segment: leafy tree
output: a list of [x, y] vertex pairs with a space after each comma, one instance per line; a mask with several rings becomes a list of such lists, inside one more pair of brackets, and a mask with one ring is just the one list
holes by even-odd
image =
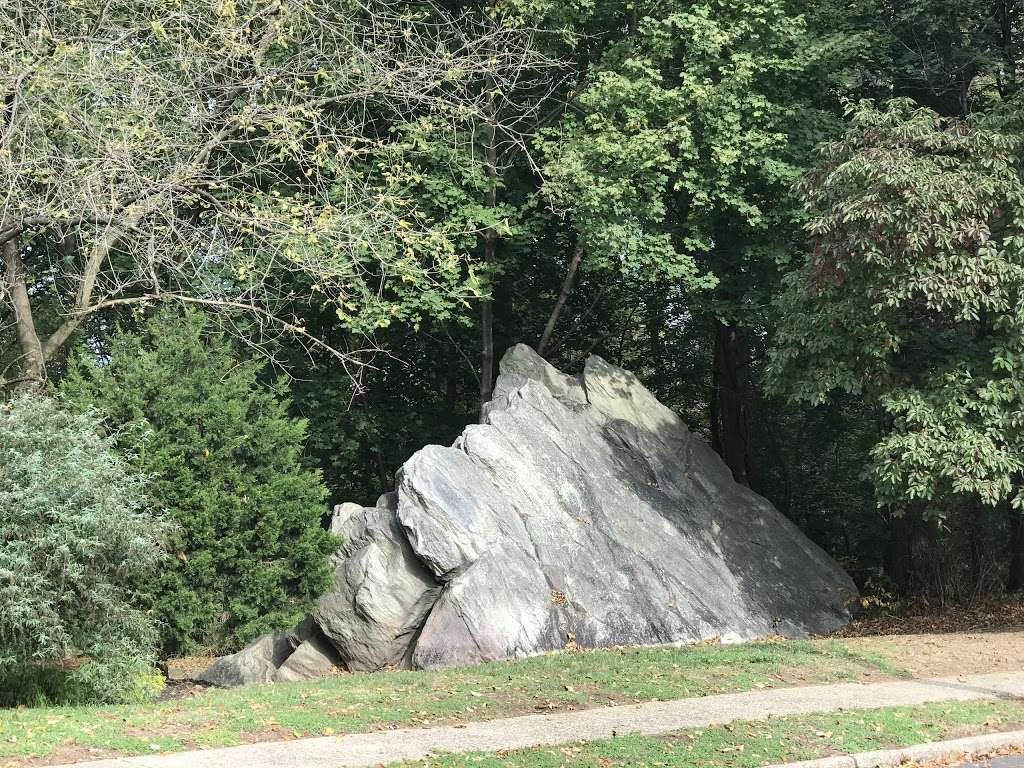
[[[5, 193], [0, 208], [0, 245], [4, 266], [0, 289], [0, 329], [15, 338], [17, 350], [0, 381], [39, 383], [82, 323], [103, 310], [167, 301], [248, 316], [264, 334], [289, 334], [294, 342], [323, 346], [304, 328], [301, 299], [326, 301], [346, 327], [357, 333], [442, 310], [475, 293], [466, 282], [465, 257], [393, 192], [388, 170], [395, 156], [390, 128], [426, 114], [475, 115], [490, 109], [493, 93], [511, 89], [536, 58], [527, 35], [489, 23], [453, 19], [438, 8], [408, 9], [393, 3], [272, 2], [245, 10], [241, 4], [200, 0], [103, 0], [18, 2], [0, 17], [0, 176]], [[353, 361], [349, 349], [326, 350], [345, 362]]]
[[[915, 508], [926, 518], [943, 517], [955, 502], [1022, 505], [1024, 354], [1024, 137], [1020, 115], [1012, 111], [964, 119], [946, 118], [903, 99], [879, 109], [867, 102], [856, 107], [848, 134], [823, 149], [822, 163], [802, 184], [815, 250], [802, 270], [793, 274], [780, 301], [783, 321], [771, 369], [795, 399], [820, 404], [836, 391], [868, 398], [878, 406], [886, 428], [872, 451], [871, 474], [880, 502]], [[1009, 581], [1011, 588], [1024, 586], [1019, 512], [1014, 512], [1014, 560]]]
[[164, 563], [164, 524], [154, 516], [143, 479], [116, 450], [113, 438], [99, 436], [100, 422], [93, 413], [75, 414], [53, 399], [21, 396], [0, 405], [0, 706], [45, 701], [57, 703], [133, 701], [154, 689], [157, 631], [155, 617], [143, 610], [138, 585]]
[[152, 494], [178, 530], [170, 544], [173, 557], [149, 584], [154, 610], [164, 625], [165, 651], [229, 650], [266, 631], [295, 623], [331, 581], [329, 558], [337, 543], [320, 525], [326, 510], [326, 492], [319, 473], [303, 465], [306, 422], [290, 418], [279, 388], [267, 388], [261, 381], [262, 363], [239, 358], [232, 344], [199, 311], [165, 312], [154, 317], [140, 334], [116, 334], [105, 360], [86, 360], [74, 366], [60, 388], [77, 405], [99, 408], [113, 425], [133, 425], [119, 439], [119, 445], [135, 454], [138, 470], [153, 477]]
[[[722, 454], [738, 479], [765, 494], [843, 562], [868, 589], [920, 540], [950, 586], [985, 570], [992, 539], [1020, 530], [1014, 550], [1024, 553], [1024, 526], [1008, 506], [1017, 486], [1015, 342], [1006, 319], [1014, 277], [973, 244], [969, 219], [1016, 208], [1007, 141], [1020, 127], [1001, 113], [1018, 95], [1022, 9], [1016, 0], [769, 0], [674, 0], [663, 2], [496, 0], [474, 4], [280, 2], [259, 8], [174, 0], [15, 2], [0, 27], [0, 172], [8, 190], [0, 207], [0, 385], [62, 379], [71, 336], [105, 363], [153, 304], [164, 301], [227, 313], [249, 342], [293, 370], [291, 411], [310, 420], [307, 451], [324, 469], [333, 494], [370, 503], [408, 455], [427, 442], [449, 443], [491, 391], [495, 360], [510, 343], [527, 341], [569, 370], [594, 351], [634, 370]], [[1006, 291], [1004, 305], [979, 304], [956, 281], [978, 265], [981, 289]], [[1012, 225], [994, 215], [983, 221], [999, 254], [1013, 248]], [[892, 111], [842, 113], [843, 102], [913, 98]], [[915, 281], [975, 309], [978, 317], [927, 303]], [[836, 279], [818, 247], [846, 257]]]

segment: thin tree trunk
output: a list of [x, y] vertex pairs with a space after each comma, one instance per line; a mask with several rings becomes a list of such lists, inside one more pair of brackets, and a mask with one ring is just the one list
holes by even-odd
[[1017, 59], [1018, 53], [1015, 49], [1013, 14], [1022, 12], [1017, 8], [1016, 0], [1001, 0], [998, 4], [997, 18], [1000, 30], [1000, 45], [1003, 55], [1003, 72], [997, 79], [1000, 93], [1003, 99], [1007, 101], [1014, 96], [1017, 90]]
[[[493, 392], [494, 376], [494, 307], [493, 298], [494, 288], [492, 284], [490, 297], [483, 302], [481, 313], [482, 353], [481, 357], [480, 402], [481, 408], [490, 401]], [[486, 205], [493, 210], [497, 205], [497, 164], [495, 140], [497, 134], [492, 121], [487, 148], [487, 170], [491, 182], [487, 194]], [[488, 227], [484, 233], [484, 260], [487, 265], [491, 277], [494, 278], [494, 267], [497, 261], [498, 234], [494, 227]]]
[[6, 283], [15, 317], [16, 335], [21, 355], [20, 367], [22, 372], [21, 381], [22, 385], [28, 388], [38, 386], [45, 380], [45, 358], [41, 341], [35, 327], [23, 264], [16, 239], [10, 239], [3, 244], [3, 251]]
[[949, 579], [947, 566], [945, 558], [946, 554], [942, 548], [939, 538], [940, 532], [937, 518], [925, 519], [923, 515], [917, 515], [913, 541], [914, 580], [917, 586], [916, 592], [930, 602], [945, 605], [948, 599]]
[[709, 411], [711, 438], [711, 443], [713, 450], [721, 456], [723, 455], [721, 436], [718, 389], [719, 389], [719, 368], [716, 362], [712, 365], [712, 375], [711, 390], [709, 400]]
[[[494, 372], [494, 358], [495, 360], [493, 333], [493, 302], [490, 298], [483, 302], [481, 317], [482, 348], [481, 363], [480, 397], [481, 405], [486, 404], [491, 398], [493, 392]], [[494, 247], [489, 240], [485, 247], [485, 259], [490, 265], [494, 262], [493, 255], [487, 255], [486, 251]]]
[[887, 522], [887, 536], [884, 554], [883, 568], [901, 596], [923, 598], [941, 604], [945, 601], [948, 587], [946, 568], [939, 540], [939, 527], [936, 519], [926, 519], [920, 506], [912, 505], [900, 515], [891, 510]]
[[[659, 373], [650, 380], [656, 386], [670, 386], [677, 380], [668, 363], [668, 355], [662, 334], [667, 326], [667, 288], [660, 280], [651, 286], [651, 293], [643, 302], [647, 311], [645, 321], [648, 346], [654, 369]], [[620, 366], [624, 354], [625, 338], [629, 330], [628, 324], [621, 335], [619, 362]], [[639, 309], [639, 303], [633, 311]]]
[[1008, 592], [1019, 592], [1024, 591], [1024, 510], [1008, 505], [1009, 541], [1009, 550], [1010, 560], [1006, 588]]
[[970, 513], [971, 517], [970, 529], [968, 533], [971, 576], [972, 583], [971, 588], [977, 595], [980, 591], [984, 574], [984, 557], [983, 534], [985, 530], [986, 510], [980, 500], [974, 499]]
[[747, 367], [749, 363], [743, 330], [734, 325], [723, 323], [716, 318], [714, 322], [715, 330], [715, 344], [713, 378], [713, 423], [712, 427], [713, 445], [733, 473], [736, 482], [749, 486], [748, 456], [749, 452], [748, 378]]
[[910, 511], [898, 516], [891, 508], [886, 523], [886, 538], [883, 556], [883, 569], [900, 596], [908, 596], [912, 590], [913, 560]]
[[576, 274], [583, 255], [582, 246], [577, 245], [573, 252], [566, 275], [563, 281], [560, 293], [552, 312], [547, 322], [537, 348], [538, 354], [543, 355], [546, 348], [549, 343], [560, 315], [574, 286]]

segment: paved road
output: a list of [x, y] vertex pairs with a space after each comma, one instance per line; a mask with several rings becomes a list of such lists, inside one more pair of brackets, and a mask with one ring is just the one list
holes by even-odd
[[963, 768], [1024, 768], [1024, 755], [1014, 755], [1010, 756], [993, 758], [989, 761], [982, 763], [962, 763]]
[[964, 677], [865, 684], [852, 683], [779, 689], [540, 715], [533, 715], [455, 726], [400, 730], [249, 745], [203, 751], [102, 760], [88, 763], [89, 768], [353, 768], [427, 757], [439, 752], [493, 751], [605, 738], [632, 733], [655, 734], [734, 721], [846, 709], [917, 705], [939, 701], [1024, 697], [1024, 671]]

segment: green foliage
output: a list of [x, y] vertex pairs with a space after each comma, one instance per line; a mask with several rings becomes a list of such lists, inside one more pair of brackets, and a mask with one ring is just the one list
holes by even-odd
[[[1022, 484], [1019, 310], [1020, 119], [1012, 115], [1024, 36], [1019, 4], [981, 0], [667, 0], [497, 0], [485, 6], [283, 1], [255, 9], [185, 0], [48, 0], [0, 19], [0, 75], [12, 106], [0, 134], [0, 174], [10, 190], [0, 240], [16, 245], [0, 285], [0, 387], [22, 377], [60, 379], [66, 367], [63, 344], [87, 339], [105, 364], [72, 372], [72, 388], [100, 378], [117, 418], [158, 432], [173, 421], [149, 401], [173, 393], [188, 425], [218, 376], [162, 373], [163, 362], [127, 375], [124, 358], [155, 349], [150, 331], [133, 347], [110, 336], [159, 299], [226, 313], [237, 328], [275, 329], [272, 354], [292, 366], [290, 411], [309, 420], [307, 448], [336, 497], [371, 503], [411, 453], [427, 443], [451, 443], [487, 393], [482, 350], [538, 341], [559, 302], [546, 354], [563, 369], [577, 369], [591, 351], [631, 369], [724, 455], [739, 479], [770, 499], [865, 583], [897, 552], [931, 541], [924, 561], [949, 564], [947, 581], [1002, 570], [1003, 542], [1015, 529], [1024, 584], [1024, 529], [1004, 509]], [[180, 544], [165, 588], [184, 602], [164, 607], [180, 645], [232, 646], [261, 623], [246, 608], [184, 597], [241, 588], [255, 604], [277, 606], [310, 590], [300, 585], [239, 587], [231, 547]], [[149, 472], [168, 472], [160, 500], [189, 520], [219, 505], [202, 495], [253, 498], [242, 479], [219, 486], [220, 461], [259, 464], [228, 441], [208, 458], [195, 446], [153, 457]], [[255, 513], [232, 501], [193, 534], [208, 543]], [[207, 426], [160, 438], [204, 445]], [[134, 433], [121, 439], [148, 461], [150, 448]], [[886, 109], [842, 105], [903, 99]], [[116, 395], [106, 375], [132, 382]], [[245, 563], [256, 543], [237, 544]]]
[[[552, 32], [537, 35], [538, 45], [571, 63], [573, 70], [536, 110], [537, 119], [513, 121], [526, 149], [504, 134], [493, 170], [487, 157], [488, 123], [477, 114], [433, 112], [395, 128], [393, 189], [461, 253], [482, 254], [481, 231], [492, 228], [499, 234], [493, 264], [467, 269], [466, 303], [415, 321], [413, 334], [396, 323], [376, 337], [393, 356], [379, 356], [355, 388], [336, 371], [303, 371], [294, 386], [298, 408], [311, 419], [317, 454], [339, 495], [370, 502], [409, 453], [428, 442], [448, 443], [472, 415], [472, 394], [480, 388], [481, 327], [471, 312], [474, 293], [492, 300], [497, 354], [516, 340], [536, 345], [566, 278], [566, 266], [578, 246], [583, 258], [546, 352], [555, 364], [572, 371], [593, 351], [632, 369], [699, 434], [740, 444], [747, 460], [746, 480], [843, 562], [859, 582], [875, 581], [894, 554], [918, 548], [910, 539], [932, 542], [920, 555], [969, 596], [971, 579], [1004, 569], [1005, 509], [975, 511], [973, 500], [1003, 498], [1021, 454], [1013, 439], [1017, 393], [1005, 373], [989, 376], [994, 366], [1015, 364], [959, 330], [934, 334], [928, 312], [906, 311], [898, 322], [906, 342], [897, 353], [883, 347], [892, 330], [864, 293], [889, 266], [865, 265], [865, 282], [851, 282], [841, 306], [805, 296], [814, 233], [802, 225], [820, 214], [803, 206], [805, 190], [793, 188], [820, 161], [819, 144], [848, 141], [847, 130], [860, 131], [866, 152], [871, 132], [842, 107], [851, 101], [909, 96], [944, 117], [989, 111], [1012, 98], [1020, 65], [1020, 13], [1001, 17], [1008, 4], [816, 0], [808, 3], [731, 0], [549, 3], [545, 0], [514, 0], [494, 6], [496, 12]], [[985, 193], [985, 158], [961, 164], [952, 148], [941, 180], [885, 128], [874, 156], [828, 169], [837, 178], [878, 167], [890, 174], [897, 203], [906, 187], [918, 201], [904, 212], [924, 223]], [[928, 526], [902, 524], [912, 488], [915, 504], [929, 498]], [[968, 378], [938, 360], [961, 343], [971, 363]], [[878, 251], [924, 270], [928, 262], [885, 244]], [[928, 279], [960, 291], [952, 263]], [[904, 384], [893, 362], [919, 379], [906, 399]], [[1010, 137], [1015, 129], [990, 122], [977, 129]], [[788, 358], [767, 356], [777, 333]], [[908, 291], [914, 281], [894, 270], [888, 276]]]
[[785, 318], [772, 364], [773, 374], [788, 381], [794, 398], [820, 404], [835, 390], [875, 398], [886, 416], [887, 430], [872, 452], [874, 482], [882, 501], [915, 500], [936, 501], [947, 495], [975, 496], [990, 505], [1019, 493], [1024, 450], [1021, 440], [1024, 350], [1024, 142], [1019, 116], [1012, 114], [950, 120], [901, 99], [880, 110], [866, 103], [857, 107], [846, 137], [824, 148], [821, 167], [808, 176], [803, 187], [815, 251], [805, 268], [791, 277], [780, 308]]
[[795, 86], [809, 66], [806, 24], [780, 1], [710, 0], [671, 4], [637, 20], [635, 32], [610, 45], [589, 73], [587, 85], [577, 98], [578, 111], [546, 134], [545, 191], [557, 210], [566, 210], [592, 267], [619, 266], [649, 278], [662, 276], [695, 289], [714, 287], [719, 279], [699, 268], [700, 255], [723, 248], [721, 233], [725, 227], [749, 234], [761, 233], [787, 219], [788, 188], [800, 173], [786, 130], [799, 106]]
[[446, 330], [459, 334], [462, 329], [428, 324], [415, 336], [396, 326], [383, 340], [392, 354], [376, 358], [373, 370], [362, 375], [359, 391], [344, 373], [325, 365], [313, 370], [299, 369], [291, 384], [294, 412], [309, 419], [308, 453], [323, 468], [332, 499], [353, 501], [372, 505], [380, 494], [393, 485], [394, 472], [416, 451], [428, 444], [451, 444], [467, 424], [476, 418], [476, 390], [478, 385], [465, 361], [454, 363], [446, 355], [451, 351], [443, 336]]
[[93, 414], [75, 414], [48, 397], [22, 396], [0, 406], [0, 705], [40, 702], [66, 703], [135, 701], [151, 692], [158, 634], [153, 615], [142, 610], [138, 587], [164, 560], [164, 524], [154, 517], [143, 479], [115, 449], [113, 439], [99, 435], [100, 423]]
[[989, 2], [985, 0], [961, 0], [951, 3], [940, 0], [909, 0], [905, 2], [883, 4], [877, 19], [887, 28], [890, 38], [890, 67], [896, 94], [913, 98], [919, 104], [946, 116], [963, 116], [973, 112], [986, 110], [1016, 93], [1016, 61], [1020, 56], [1020, 26], [1024, 18], [1015, 2]]
[[279, 389], [266, 387], [260, 380], [263, 366], [257, 361], [240, 359], [232, 345], [211, 327], [207, 317], [198, 312], [166, 313], [155, 316], [141, 334], [117, 333], [111, 341], [108, 360], [83, 362], [73, 367], [61, 388], [76, 404], [100, 408], [112, 424], [134, 426], [119, 437], [119, 445], [137, 454], [138, 469], [153, 477], [152, 494], [179, 529], [171, 542], [173, 558], [149, 584], [155, 612], [163, 622], [165, 651], [230, 650], [265, 631], [295, 623], [330, 582], [328, 559], [337, 543], [320, 525], [326, 510], [326, 492], [319, 473], [303, 465], [306, 423], [289, 417]]

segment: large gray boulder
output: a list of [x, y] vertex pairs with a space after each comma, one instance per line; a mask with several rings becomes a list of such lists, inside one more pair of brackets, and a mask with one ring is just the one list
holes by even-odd
[[628, 372], [592, 356], [579, 376], [566, 376], [522, 344], [504, 355], [493, 399], [484, 410], [483, 423], [468, 426], [452, 447], [428, 446], [412, 456], [397, 474], [396, 489], [368, 508], [348, 504], [338, 507], [333, 528], [346, 539], [337, 557], [335, 587], [321, 599], [312, 619], [347, 668], [365, 670], [392, 666], [438, 667], [533, 655], [575, 644], [582, 647], [683, 643], [717, 638], [730, 643], [776, 634], [799, 636], [833, 630], [847, 622], [856, 587], [840, 566], [759, 495], [736, 483], [718, 455]]
[[587, 647], [627, 644], [658, 644], [708, 640], [740, 641], [775, 634], [799, 636], [833, 630], [849, 620], [848, 607], [857, 590], [842, 569], [763, 498], [735, 482], [721, 459], [631, 374], [592, 356], [578, 378], [561, 373], [522, 344], [507, 352], [483, 424], [469, 426], [451, 448], [428, 446], [414, 455], [399, 472], [396, 494], [346, 520], [346, 530], [359, 532], [339, 566], [339, 586], [322, 600], [316, 616], [353, 669], [408, 664], [417, 667], [455, 665], [536, 654], [574, 643]]

